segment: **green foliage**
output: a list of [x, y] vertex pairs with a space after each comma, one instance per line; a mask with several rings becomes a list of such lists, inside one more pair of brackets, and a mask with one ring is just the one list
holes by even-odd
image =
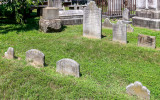
[[1, 6], [0, 4], [0, 11], [2, 11], [1, 15], [5, 16], [6, 17], [15, 19], [17, 23], [21, 23], [21, 24], [25, 23], [27, 19], [29, 16], [30, 9], [31, 5], [38, 5], [40, 2], [40, 0], [37, 0], [36, 3], [32, 3], [34, 2], [31, 0], [8, 0], [7, 2], [5, 1], [7, 0], [3, 0], [2, 2], [6, 2], [7, 3], [2, 4]]

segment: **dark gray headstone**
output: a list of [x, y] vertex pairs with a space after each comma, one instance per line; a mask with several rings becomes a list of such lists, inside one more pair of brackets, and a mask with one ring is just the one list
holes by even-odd
[[123, 20], [128, 21], [129, 21], [130, 17], [130, 12], [126, 7], [125, 10], [124, 10], [122, 15], [123, 19]]
[[9, 47], [7, 51], [6, 53], [5, 51], [5, 56], [4, 57], [8, 59], [14, 59], [15, 56], [13, 55], [15, 55], [14, 50], [14, 48], [10, 47]]
[[125, 43], [126, 45], [127, 41], [127, 28], [126, 24], [123, 24], [122, 21], [119, 21], [115, 24], [113, 24], [113, 41], [117, 41], [121, 43]]
[[45, 56], [41, 51], [34, 49], [32, 49], [26, 52], [26, 61], [30, 64], [36, 67], [43, 67], [45, 63]]
[[97, 7], [94, 1], [89, 1], [91, 2], [87, 5], [88, 6], [84, 8], [83, 23], [83, 35], [84, 37], [93, 38], [101, 39], [102, 26], [101, 15], [101, 9]]
[[144, 100], [150, 100], [150, 91], [144, 86], [143, 86], [141, 82], [135, 81], [137, 82], [129, 84], [126, 88], [126, 92], [130, 95], [135, 95], [139, 97], [140, 99], [141, 100], [141, 99]]
[[138, 46], [145, 47], [156, 48], [156, 40], [155, 36], [151, 36], [145, 35], [140, 34], [139, 36], [138, 34]]
[[56, 64], [56, 72], [58, 72], [65, 75], [71, 75], [76, 77], [80, 77], [80, 65], [75, 61], [71, 59], [66, 58], [64, 59], [59, 60]]
[[113, 25], [107, 17], [102, 25], [104, 28], [108, 28], [112, 29], [113, 27]]

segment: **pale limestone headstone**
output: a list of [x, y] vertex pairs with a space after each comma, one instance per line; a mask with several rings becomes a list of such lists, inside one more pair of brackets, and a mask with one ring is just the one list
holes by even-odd
[[53, 4], [53, 8], [54, 7], [61, 9], [62, 7], [62, 0], [54, 0]]
[[15, 55], [14, 50], [14, 48], [10, 47], [9, 47], [7, 51], [7, 53], [6, 51], [4, 57], [8, 59], [14, 59], [15, 56], [13, 55]]
[[85, 37], [92, 38], [101, 39], [102, 27], [102, 23], [101, 18], [102, 20], [101, 15], [101, 9], [97, 7], [94, 1], [89, 1], [91, 2], [87, 5], [88, 6], [84, 8], [83, 23], [83, 36]]
[[134, 30], [129, 23], [127, 26], [127, 32], [134, 32]]
[[55, 0], [48, 0], [48, 7], [53, 7], [53, 1]]
[[107, 28], [112, 29], [113, 27], [113, 25], [107, 17], [102, 25], [104, 27], [102, 28]]
[[155, 47], [156, 49], [156, 37], [155, 36], [151, 36], [139, 34], [138, 37], [138, 46], [145, 47], [149, 47], [154, 49]]
[[150, 91], [144, 86], [143, 86], [141, 82], [136, 81], [135, 83], [132, 83], [126, 87], [126, 92], [130, 95], [135, 95], [144, 100], [150, 100]]
[[121, 43], [125, 43], [126, 45], [127, 41], [127, 28], [126, 24], [123, 24], [122, 21], [119, 21], [115, 24], [113, 24], [113, 41], [116, 41]]
[[151, 9], [156, 9], [157, 7], [157, 1], [159, 0], [148, 0], [148, 8]]
[[123, 20], [128, 21], [129, 21], [130, 17], [130, 12], [126, 7], [125, 10], [124, 10], [122, 15], [123, 19]]
[[59, 60], [56, 64], [56, 72], [58, 72], [65, 75], [71, 75], [76, 77], [80, 77], [80, 65], [75, 61], [71, 59], [66, 58], [64, 59]]
[[77, 10], [77, 6], [78, 5], [74, 4], [74, 10]]
[[45, 56], [41, 51], [34, 49], [30, 49], [32, 50], [28, 50], [26, 53], [26, 61], [30, 64], [36, 67], [44, 67], [45, 61]]

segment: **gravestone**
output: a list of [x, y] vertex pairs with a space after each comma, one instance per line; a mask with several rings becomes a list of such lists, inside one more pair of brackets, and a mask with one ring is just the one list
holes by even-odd
[[134, 30], [129, 23], [127, 26], [127, 32], [134, 32]]
[[8, 52], [5, 52], [4, 58], [10, 59], [14, 59], [15, 58], [14, 54], [15, 56], [14, 49], [15, 48], [9, 47], [7, 51]]
[[65, 75], [71, 75], [76, 77], [80, 77], [80, 65], [75, 61], [71, 59], [66, 58], [64, 59], [59, 60], [56, 64], [56, 72], [58, 72]]
[[102, 25], [105, 29], [106, 28], [112, 29], [113, 27], [113, 25], [107, 17]]
[[119, 21], [115, 24], [113, 24], [113, 41], [117, 41], [121, 43], [125, 43], [126, 45], [127, 41], [127, 28], [126, 24], [123, 24], [122, 21]]
[[59, 9], [54, 7], [50, 7], [54, 4], [54, 1], [50, 0], [48, 0], [48, 7], [44, 8], [43, 9], [42, 17], [40, 18], [39, 25], [40, 31], [42, 31], [46, 33], [53, 32], [61, 31], [62, 27], [62, 23], [60, 19], [59, 18]]
[[156, 48], [156, 40], [155, 36], [151, 36], [145, 35], [140, 34], [139, 36], [138, 34], [138, 46], [145, 47]]
[[62, 9], [62, 0], [53, 0], [54, 2], [53, 3], [53, 7], [55, 7], [61, 9]]
[[30, 49], [32, 50], [28, 50], [26, 53], [26, 60], [29, 64], [34, 66], [37, 67], [44, 67], [45, 61], [45, 55], [40, 51], [35, 49]]
[[123, 19], [123, 20], [128, 21], [129, 21], [130, 17], [130, 12], [126, 7], [125, 10], [124, 10], [122, 15]]
[[136, 16], [132, 17], [132, 23], [134, 26], [143, 27], [159, 31], [160, 29], [160, 0], [138, 0], [137, 3], [141, 3], [141, 4], [146, 6], [144, 7], [138, 8], [138, 5], [136, 11]]
[[126, 92], [130, 95], [135, 95], [139, 97], [141, 99], [146, 100], [150, 100], [150, 91], [144, 86], [143, 86], [141, 82], [136, 81], [135, 83], [132, 83], [126, 87]]
[[87, 5], [88, 6], [84, 8], [83, 23], [83, 36], [85, 37], [92, 38], [101, 39], [102, 25], [101, 18], [102, 20], [101, 15], [101, 9], [97, 7], [94, 1], [89, 1], [91, 2]]
[[145, 9], [146, 7], [146, 0], [136, 0], [136, 5], [137, 9]]

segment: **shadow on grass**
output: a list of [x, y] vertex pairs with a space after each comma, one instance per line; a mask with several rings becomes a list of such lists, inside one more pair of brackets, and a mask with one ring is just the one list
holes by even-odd
[[17, 31], [17, 33], [23, 31], [28, 31], [36, 29], [37, 31], [39, 28], [39, 23], [38, 25], [39, 19], [40, 18], [34, 18], [37, 16], [31, 16], [27, 19], [27, 23], [25, 24], [17, 24], [15, 20], [16, 19], [1, 18], [0, 19], [0, 34], [7, 34], [9, 32], [13, 31]]

